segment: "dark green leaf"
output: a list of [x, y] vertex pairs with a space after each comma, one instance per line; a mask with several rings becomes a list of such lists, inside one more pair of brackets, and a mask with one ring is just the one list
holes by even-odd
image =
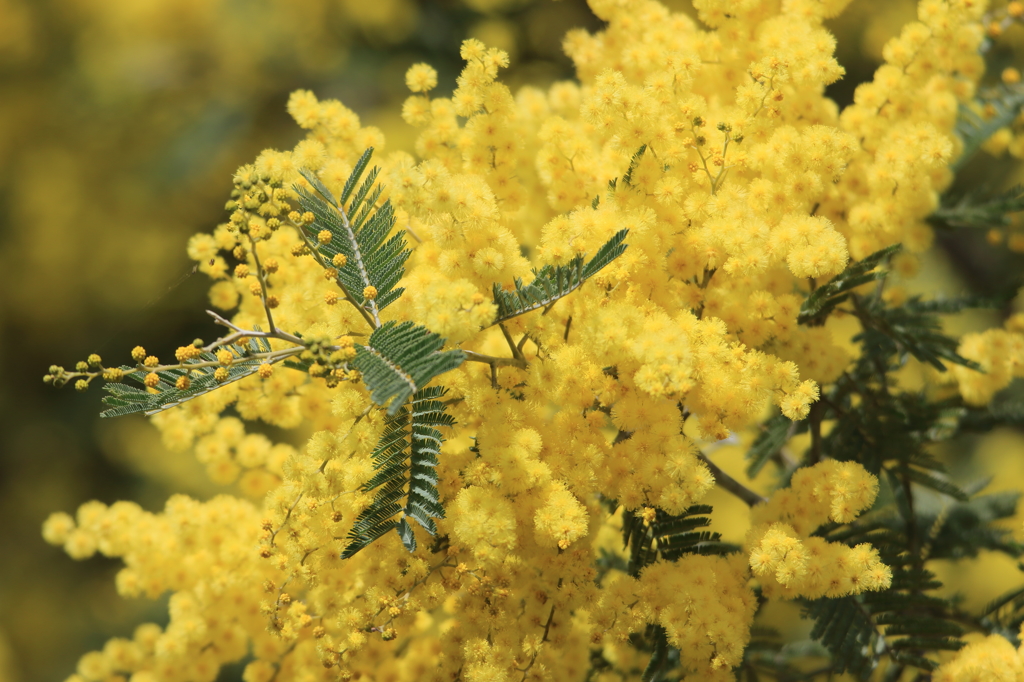
[[592, 259], [584, 264], [582, 256], [576, 256], [565, 265], [555, 266], [547, 265], [539, 271], [533, 270], [535, 278], [529, 285], [524, 285], [519, 277], [514, 280], [515, 291], [505, 291], [498, 282], [493, 285], [494, 302], [497, 307], [496, 319], [490, 324], [497, 324], [528, 312], [549, 306], [559, 299], [577, 289], [587, 280], [624, 252], [627, 246], [623, 242], [628, 232], [627, 228], [618, 232], [601, 247]]
[[[174, 407], [218, 388], [256, 373], [265, 360], [251, 356], [255, 353], [269, 353], [271, 348], [264, 338], [251, 338], [247, 347], [232, 344], [221, 348], [231, 351], [235, 361], [227, 367], [228, 375], [226, 381], [218, 382], [213, 375], [218, 366], [166, 370], [157, 373], [161, 380], [151, 394], [143, 384], [145, 373], [137, 372], [127, 375], [127, 379], [139, 383], [142, 388], [120, 383], [106, 383], [103, 388], [110, 394], [103, 398], [103, 403], [111, 408], [101, 412], [101, 417], [116, 417], [141, 412], [149, 416]], [[202, 363], [218, 363], [214, 353], [204, 352], [194, 360], [186, 361], [185, 365], [196, 365]], [[178, 378], [187, 374], [190, 378], [189, 389], [179, 390], [174, 386]], [[133, 369], [125, 366], [122, 370]]]
[[818, 287], [805, 301], [798, 316], [798, 324], [820, 324], [832, 309], [847, 299], [848, 293], [860, 286], [869, 282], [884, 278], [887, 274], [887, 270], [880, 266], [902, 247], [896, 244], [878, 251], [857, 262], [853, 262], [841, 273], [825, 284]]
[[350, 364], [360, 372], [374, 402], [382, 406], [390, 400], [389, 414], [394, 415], [411, 395], [420, 390], [434, 378], [459, 366], [465, 358], [465, 354], [460, 350], [441, 351], [444, 341], [440, 336], [409, 321], [399, 323], [389, 321], [372, 333], [367, 345], [356, 345], [356, 356]]
[[[375, 184], [380, 169], [374, 167], [363, 177], [373, 151], [371, 147], [362, 155], [347, 181], [339, 203], [314, 173], [304, 169], [299, 171], [316, 193], [296, 185], [300, 209], [313, 213], [314, 221], [306, 229], [325, 266], [333, 268], [333, 258], [339, 254], [345, 255], [346, 265], [337, 269], [337, 282], [365, 309], [376, 317], [378, 313], [399, 298], [404, 289], [395, 287], [404, 273], [404, 265], [410, 253], [406, 246], [403, 232], [398, 232], [388, 239], [395, 222], [393, 209], [388, 199], [378, 206], [383, 187]], [[326, 229], [332, 236], [327, 244], [320, 244], [316, 236]], [[377, 293], [374, 299], [363, 299], [363, 291], [372, 286]], [[355, 189], [361, 178], [363, 182]]]
[[442, 387], [434, 386], [417, 391], [411, 402], [385, 417], [385, 427], [372, 454], [376, 474], [362, 487], [364, 491], [377, 491], [370, 506], [359, 514], [348, 537], [348, 543], [341, 557], [349, 558], [391, 530], [396, 529], [403, 544], [409, 551], [416, 551], [416, 538], [408, 519], [413, 518], [433, 536], [437, 533], [434, 519], [446, 516], [438, 494], [436, 466], [444, 438], [439, 428], [452, 427], [455, 423], [440, 400], [447, 390]]

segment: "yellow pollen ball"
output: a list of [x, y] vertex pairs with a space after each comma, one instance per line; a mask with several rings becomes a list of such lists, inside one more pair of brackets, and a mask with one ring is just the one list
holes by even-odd
[[427, 92], [437, 86], [437, 72], [429, 65], [425, 63], [418, 63], [410, 67], [406, 74], [406, 83], [411, 92]]
[[335, 305], [338, 300], [338, 293], [331, 291], [327, 291], [324, 296], [325, 303], [328, 305]]
[[347, 263], [347, 256], [343, 254], [338, 254], [333, 257], [332, 262], [333, 265], [338, 268], [344, 267]]
[[366, 286], [363, 291], [363, 296], [365, 300], [374, 300], [377, 296], [377, 289], [372, 286]]
[[258, 375], [263, 379], [267, 379], [271, 377], [273, 373], [274, 369], [272, 365], [268, 363], [264, 363], [259, 366], [258, 371]]
[[177, 379], [175, 386], [178, 390], [186, 390], [190, 387], [191, 381], [188, 376], [182, 376]]
[[144, 384], [149, 388], [154, 388], [158, 385], [160, 381], [160, 377], [155, 373], [150, 372], [146, 375], [144, 379]]
[[332, 238], [332, 233], [328, 230], [321, 230], [317, 235], [318, 242], [324, 245], [329, 244]]
[[244, 264], [238, 264], [234, 270], [234, 275], [236, 278], [243, 279], [249, 277], [250, 271], [248, 265]]

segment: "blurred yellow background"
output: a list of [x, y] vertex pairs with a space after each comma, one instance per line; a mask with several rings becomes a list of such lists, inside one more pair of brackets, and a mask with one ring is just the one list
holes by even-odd
[[[398, 116], [406, 92], [403, 74], [411, 63], [427, 60], [440, 71], [439, 95], [454, 88], [460, 40], [471, 36], [507, 50], [513, 59], [505, 80], [514, 89], [527, 82], [543, 86], [573, 76], [560, 39], [570, 27], [601, 28], [582, 0], [470, 0], [435, 2], [405, 0], [0, 0], [0, 358], [0, 648], [0, 681], [62, 679], [71, 673], [79, 655], [146, 619], [164, 622], [164, 604], [121, 601], [113, 589], [115, 562], [100, 558], [77, 564], [41, 540], [40, 523], [53, 510], [73, 510], [86, 500], [136, 499], [148, 510], [160, 509], [171, 491], [206, 497], [216, 492], [188, 453], [165, 453], [155, 432], [141, 417], [100, 423], [99, 390], [83, 395], [46, 388], [40, 379], [51, 363], [69, 365], [95, 351], [112, 363], [123, 361], [137, 343], [160, 355], [193, 338], [216, 335], [205, 316], [207, 280], [194, 272], [184, 253], [187, 236], [222, 221], [233, 171], [266, 147], [290, 148], [301, 134], [284, 112], [288, 93], [301, 87], [340, 100], [387, 134], [389, 149], [411, 148], [414, 133]], [[848, 76], [829, 92], [842, 105], [850, 101], [855, 84], [871, 77], [885, 40], [916, 14], [911, 0], [854, 0], [843, 19], [833, 22]], [[947, 291], [993, 288], [1022, 261], [972, 235], [944, 240]], [[989, 467], [1009, 456], [1024, 457], [1021, 434], [1000, 434], [997, 446], [988, 445], [982, 456]], [[1009, 177], [1017, 166], [990, 158], [975, 182]], [[1004, 62], [1013, 63], [1024, 40], [1014, 33], [1001, 42]], [[1022, 487], [1024, 469], [1018, 465], [1000, 484]], [[726, 521], [729, 498], [715, 498]], [[220, 679], [237, 679], [239, 670], [227, 670]], [[741, 453], [729, 454], [741, 471]], [[681, 1], [674, 8], [693, 12]]]

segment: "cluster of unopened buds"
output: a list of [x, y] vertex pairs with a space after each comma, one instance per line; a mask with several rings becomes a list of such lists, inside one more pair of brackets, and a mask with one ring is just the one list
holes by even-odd
[[[203, 340], [197, 338], [191, 344], [179, 347], [175, 352], [177, 363], [164, 365], [157, 356], [149, 355], [142, 346], [135, 346], [130, 355], [137, 365], [133, 368], [103, 366], [101, 357], [93, 352], [85, 360], [77, 362], [73, 371], [58, 365], [51, 365], [42, 381], [61, 387], [72, 381], [76, 390], [85, 392], [94, 379], [99, 378], [106, 382], [120, 382], [131, 374], [144, 373], [143, 384], [154, 392], [163, 379], [158, 372], [173, 369], [191, 370], [216, 364], [213, 375], [216, 382], [223, 383], [230, 378], [229, 367], [238, 359], [237, 355], [224, 347], [215, 350], [215, 363], [201, 362], [201, 354], [213, 349], [204, 347]], [[183, 391], [189, 389], [192, 383], [188, 373], [175, 378], [174, 387]], [[256, 371], [261, 378], [266, 379], [273, 374], [273, 365], [263, 362]], [[246, 339], [239, 339], [243, 344]]]
[[1010, 2], [1001, 10], [996, 10], [990, 13], [988, 18], [987, 31], [989, 37], [996, 38], [1000, 36], [1016, 22], [1020, 22], [1024, 17], [1024, 2], [1015, 0]]
[[348, 362], [356, 356], [356, 351], [354, 341], [351, 336], [341, 336], [336, 345], [326, 338], [307, 339], [306, 348], [299, 356], [301, 360], [311, 363], [308, 372], [313, 378], [323, 378], [329, 387], [336, 387], [341, 380], [353, 381], [358, 378], [358, 372], [348, 369]]

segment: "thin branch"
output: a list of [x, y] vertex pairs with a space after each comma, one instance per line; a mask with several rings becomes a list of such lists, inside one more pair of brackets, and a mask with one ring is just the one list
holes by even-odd
[[479, 362], [488, 364], [493, 368], [501, 366], [511, 366], [523, 369], [527, 369], [527, 363], [525, 359], [521, 358], [505, 358], [488, 356], [471, 351], [463, 350], [466, 356], [467, 361]]
[[698, 457], [708, 466], [716, 481], [716, 483], [751, 507], [761, 503], [767, 502], [767, 499], [746, 487], [738, 481], [730, 476], [715, 464], [702, 453], [698, 453]]
[[520, 359], [524, 359], [520, 349], [514, 341], [510, 333], [501, 321], [498, 325], [515, 358]]
[[298, 346], [305, 346], [305, 342], [299, 337], [276, 328], [268, 332], [246, 329], [239, 327], [225, 318], [213, 311], [207, 310], [207, 314], [211, 316], [215, 322], [231, 329], [235, 332], [227, 337], [219, 339], [202, 350], [209, 352], [215, 348], [232, 342], [236, 339], [250, 337], [258, 338], [277, 339], [292, 343]]
[[252, 255], [256, 266], [256, 275], [261, 287], [260, 299], [263, 304], [269, 327], [272, 333], [277, 330], [268, 300], [269, 294], [269, 286], [266, 278], [266, 274], [261, 264], [257, 251], [257, 240], [252, 237], [251, 233], [247, 233], [251, 248]]

